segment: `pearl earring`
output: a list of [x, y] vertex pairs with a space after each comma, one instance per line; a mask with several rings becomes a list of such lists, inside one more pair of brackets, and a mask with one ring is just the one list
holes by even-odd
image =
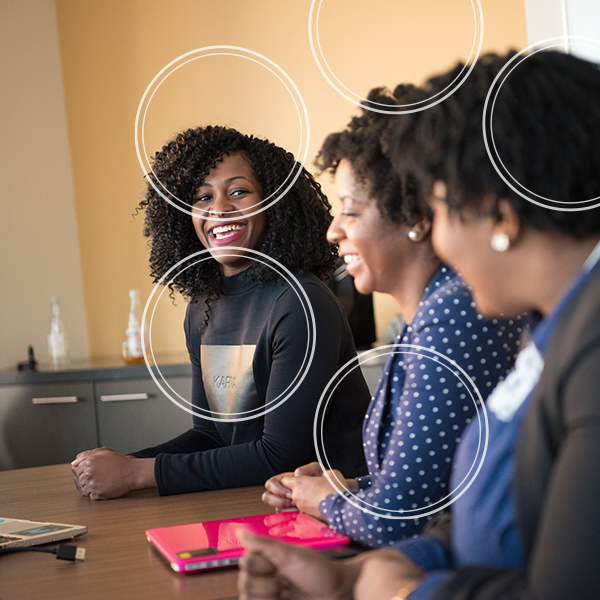
[[410, 230], [408, 233], [409, 240], [416, 241], [419, 235], [417, 231], [413, 230]]
[[493, 235], [491, 239], [491, 248], [495, 251], [499, 252], [503, 252], [507, 250], [510, 246], [510, 242], [509, 238], [506, 234], [502, 233], [498, 233]]

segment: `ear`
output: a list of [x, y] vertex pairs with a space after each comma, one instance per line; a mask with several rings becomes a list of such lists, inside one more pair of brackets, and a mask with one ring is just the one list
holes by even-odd
[[445, 201], [447, 194], [447, 187], [445, 182], [441, 180], [436, 180], [433, 185], [432, 190], [432, 199], [438, 200]]
[[432, 224], [431, 220], [425, 217], [423, 217], [409, 228], [409, 239], [413, 242], [421, 242], [427, 239], [430, 234], [431, 234]]
[[493, 228], [494, 235], [499, 234], [503, 234], [507, 236], [511, 247], [518, 242], [521, 237], [523, 232], [523, 228], [520, 220], [510, 201], [503, 197], [498, 204], [498, 216]]

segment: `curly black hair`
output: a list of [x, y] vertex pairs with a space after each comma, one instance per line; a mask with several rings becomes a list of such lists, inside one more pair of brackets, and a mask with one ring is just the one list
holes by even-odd
[[[516, 66], [504, 80], [496, 98], [493, 117], [493, 142], [507, 173], [533, 194], [555, 201], [570, 202], [600, 198], [600, 82], [598, 66], [573, 56], [553, 51], [543, 51], [526, 57], [516, 57], [510, 67]], [[408, 121], [397, 120], [384, 135], [384, 144], [392, 162], [401, 176], [412, 175], [418, 183], [421, 195], [428, 196], [436, 179], [445, 181], [448, 192], [446, 201], [451, 211], [459, 213], [468, 207], [483, 210], [483, 197], [495, 199], [495, 213], [500, 199], [508, 198], [524, 225], [540, 230], [554, 230], [578, 239], [600, 233], [600, 208], [589, 209], [584, 212], [557, 210], [537, 205], [516, 193], [497, 173], [487, 153], [483, 136], [482, 122], [486, 97], [495, 78], [516, 53], [512, 51], [504, 55], [490, 54], [481, 57], [462, 86], [443, 102], [429, 108]], [[445, 89], [459, 74], [464, 65], [460, 62], [454, 69], [430, 79], [424, 86], [429, 95]]]
[[[431, 219], [431, 213], [428, 205], [417, 196], [411, 177], [401, 178], [394, 169], [389, 159], [384, 153], [382, 146], [382, 135], [391, 122], [400, 119], [411, 119], [411, 114], [394, 115], [362, 108], [362, 113], [358, 116], [353, 117], [345, 129], [327, 136], [315, 160], [316, 165], [320, 172], [328, 172], [333, 175], [342, 159], [349, 161], [357, 177], [366, 187], [370, 196], [374, 198], [381, 213], [393, 222], [413, 225], [424, 217]], [[393, 93], [385, 87], [378, 87], [371, 90], [368, 95], [366, 105], [381, 109], [382, 104], [394, 107], [422, 101], [426, 96], [422, 89], [412, 85], [398, 85]]]
[[[281, 199], [266, 209], [268, 228], [264, 242], [258, 250], [293, 271], [311, 273], [326, 281], [333, 270], [337, 256], [337, 247], [327, 243], [326, 232], [331, 221], [331, 205], [312, 175], [298, 164], [291, 153], [265, 139], [243, 134], [234, 129], [218, 126], [208, 126], [189, 129], [179, 134], [154, 156], [145, 199], [138, 206], [145, 211], [144, 235], [150, 239], [150, 267], [154, 283], [158, 282], [173, 266], [190, 255], [205, 248], [196, 235], [190, 214], [194, 193], [207, 175], [224, 157], [238, 152], [248, 160], [261, 184], [265, 200], [284, 186], [300, 168], [300, 176]], [[178, 273], [168, 285], [171, 290], [181, 293], [184, 298], [205, 300], [207, 320], [211, 304], [221, 293], [222, 283], [216, 260], [205, 260]], [[243, 276], [261, 283], [278, 280], [278, 274], [268, 266], [255, 261]], [[169, 202], [158, 193], [156, 188], [173, 201]]]

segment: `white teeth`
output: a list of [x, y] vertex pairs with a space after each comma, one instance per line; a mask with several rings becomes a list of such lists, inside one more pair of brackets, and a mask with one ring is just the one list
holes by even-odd
[[354, 263], [360, 259], [360, 255], [358, 254], [348, 254], [344, 255], [344, 260], [346, 264]]
[[243, 228], [243, 226], [238, 224], [229, 224], [231, 225], [219, 226], [214, 228], [210, 231], [217, 240], [221, 238], [226, 237], [235, 231], [241, 231]]

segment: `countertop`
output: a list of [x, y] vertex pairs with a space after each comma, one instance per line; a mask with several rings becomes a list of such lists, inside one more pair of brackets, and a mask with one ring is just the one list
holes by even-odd
[[[99, 380], [116, 380], [142, 378], [149, 377], [147, 364], [135, 365], [126, 365], [120, 356], [71, 360], [67, 366], [55, 369], [49, 364], [39, 364], [36, 371], [19, 371], [15, 368], [13, 369], [0, 371], [0, 385], [11, 385]], [[191, 366], [187, 354], [183, 353], [172, 354], [156, 354], [156, 361], [162, 374], [166, 376], [191, 376]], [[152, 370], [156, 373], [157, 366], [152, 366]]]

